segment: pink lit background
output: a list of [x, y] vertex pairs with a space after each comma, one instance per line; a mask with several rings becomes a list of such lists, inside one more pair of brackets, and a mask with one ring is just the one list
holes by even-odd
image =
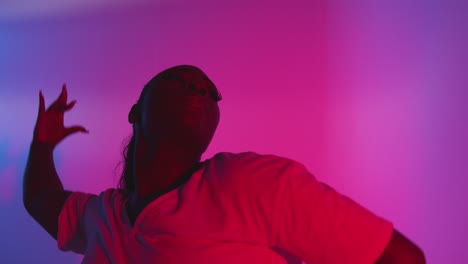
[[304, 163], [315, 176], [378, 214], [394, 222], [395, 226], [423, 248], [429, 264], [468, 263], [468, 166], [468, 105], [468, 51], [468, 2], [439, 0], [425, 1], [394, 0], [330, 1], [189, 1], [177, 0], [61, 1], [43, 0], [25, 4], [8, 1], [0, 3], [0, 246], [0, 263], [80, 263], [81, 256], [59, 251], [53, 239], [26, 213], [21, 200], [22, 176], [38, 108], [38, 91], [42, 89], [48, 105], [58, 96], [62, 83], [67, 82], [70, 99], [78, 99], [77, 105], [66, 117], [66, 125], [81, 124], [91, 130], [89, 135], [77, 134], [64, 141], [55, 152], [56, 166], [65, 188], [96, 193], [117, 184], [123, 142], [132, 133], [126, 115], [146, 82], [162, 69], [179, 64], [193, 64], [203, 69], [218, 87], [224, 98], [220, 103], [221, 121], [212, 143], [203, 158], [208, 158], [221, 151], [251, 151], [288, 157]]

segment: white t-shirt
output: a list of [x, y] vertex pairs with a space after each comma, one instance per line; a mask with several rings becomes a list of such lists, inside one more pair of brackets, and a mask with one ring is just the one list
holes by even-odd
[[80, 192], [73, 192], [66, 201], [59, 216], [57, 245], [60, 250], [84, 254], [83, 263], [171, 263], [239, 264], [262, 263], [283, 264], [287, 261], [272, 248], [278, 248], [293, 254], [309, 264], [322, 263], [354, 263], [359, 264], [374, 263], [383, 252], [392, 235], [393, 225], [317, 180], [301, 163], [273, 155], [262, 155], [252, 152], [236, 153], [221, 152], [206, 160], [203, 165], [186, 183], [154, 200], [140, 213], [133, 228], [128, 219], [122, 197], [122, 189], [108, 189], [97, 195]]

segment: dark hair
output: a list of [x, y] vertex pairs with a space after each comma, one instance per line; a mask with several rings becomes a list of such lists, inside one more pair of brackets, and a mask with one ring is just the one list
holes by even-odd
[[134, 152], [135, 144], [135, 136], [133, 133], [127, 145], [124, 148], [122, 153], [123, 157], [123, 168], [122, 172], [121, 177], [118, 184], [118, 188], [123, 190], [125, 191], [127, 195], [135, 191], [135, 186], [134, 181], [132, 176], [133, 172], [133, 157], [132, 153]]
[[[135, 185], [133, 177], [133, 171], [134, 167], [133, 162], [133, 155], [135, 147], [135, 136], [134, 131], [123, 149], [122, 153], [123, 159], [123, 167], [122, 171], [121, 176], [118, 183], [118, 188], [124, 190], [124, 197], [128, 199], [128, 195], [135, 191]], [[151, 82], [145, 85], [136, 104], [138, 105], [141, 104], [142, 99], [146, 93]]]

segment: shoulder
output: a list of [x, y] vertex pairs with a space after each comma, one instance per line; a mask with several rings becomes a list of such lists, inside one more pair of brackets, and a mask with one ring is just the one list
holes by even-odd
[[270, 165], [277, 164], [284, 165], [288, 164], [297, 163], [297, 162], [289, 158], [284, 157], [272, 154], [262, 154], [251, 151], [246, 152], [240, 152], [236, 153], [230, 152], [220, 152], [215, 155], [211, 158], [214, 162], [225, 165], [233, 165], [231, 166], [240, 165]]
[[248, 152], [241, 152], [237, 153], [227, 152], [221, 152], [216, 154], [211, 160], [213, 165], [212, 168], [224, 174], [229, 174], [234, 175], [238, 178], [243, 178], [262, 180], [277, 180], [286, 177], [299, 171], [308, 171], [303, 164], [290, 158], [272, 154], [262, 154], [251, 151]]
[[123, 189], [109, 188], [102, 191], [98, 194], [92, 194], [82, 193], [83, 197], [88, 198], [88, 206], [94, 210], [101, 210], [107, 208], [115, 208], [115, 207], [120, 205], [122, 201], [125, 194], [125, 192]]

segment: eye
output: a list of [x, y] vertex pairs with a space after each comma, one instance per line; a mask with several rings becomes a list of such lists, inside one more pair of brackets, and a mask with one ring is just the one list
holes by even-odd
[[193, 92], [194, 90], [195, 92], [196, 88], [194, 84], [190, 84], [188, 88], [189, 88], [189, 91]]
[[200, 94], [204, 96], [207, 92], [206, 89], [202, 89], [204, 88], [200, 89]]

